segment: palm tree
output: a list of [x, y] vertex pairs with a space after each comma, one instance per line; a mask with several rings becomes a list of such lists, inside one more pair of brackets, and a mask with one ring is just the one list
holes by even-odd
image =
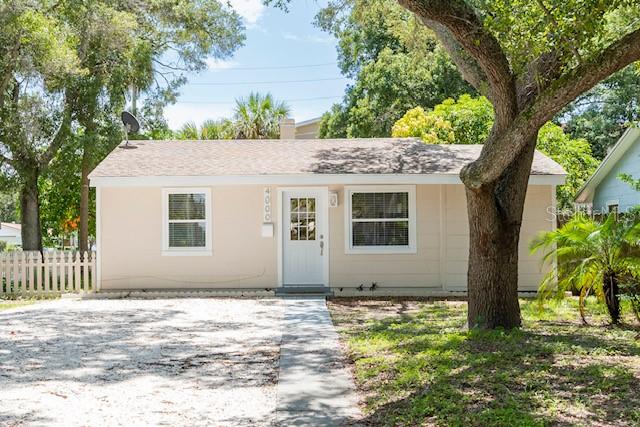
[[203, 122], [199, 129], [196, 123], [191, 121], [184, 124], [177, 133], [176, 138], [182, 140], [203, 140], [226, 139], [230, 139], [234, 137], [234, 127], [232, 122], [227, 119], [216, 120], [208, 119]]
[[200, 128], [200, 139], [206, 140], [223, 139], [230, 139], [234, 137], [233, 123], [227, 119], [216, 120], [208, 119], [203, 122]]
[[636, 282], [640, 269], [640, 222], [634, 219], [618, 219], [615, 214], [610, 214], [602, 223], [579, 213], [563, 226], [554, 231], [541, 233], [530, 245], [532, 252], [545, 249], [544, 261], [553, 261], [551, 270], [544, 278], [540, 288], [541, 294], [546, 296], [555, 289], [556, 277], [559, 290], [577, 289], [580, 293], [579, 305], [582, 321], [586, 324], [584, 308], [585, 297], [594, 292], [606, 305], [613, 324], [618, 324], [620, 316], [620, 285], [630, 282]]
[[177, 134], [177, 139], [184, 140], [195, 140], [199, 139], [199, 133], [198, 128], [195, 122], [191, 121], [183, 124], [183, 125], [180, 129]]
[[248, 98], [243, 98], [236, 100], [236, 106], [234, 110], [234, 122], [236, 133], [236, 138], [241, 139], [254, 139], [279, 138], [279, 126], [280, 120], [284, 118], [289, 114], [290, 110], [286, 103], [275, 100], [270, 93], [264, 95], [251, 92]]

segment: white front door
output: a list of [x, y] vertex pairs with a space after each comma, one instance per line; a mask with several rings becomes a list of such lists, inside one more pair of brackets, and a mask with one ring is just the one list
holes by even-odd
[[327, 189], [302, 189], [284, 190], [282, 194], [282, 208], [283, 218], [282, 237], [283, 286], [307, 285], [327, 285], [328, 248], [327, 243]]

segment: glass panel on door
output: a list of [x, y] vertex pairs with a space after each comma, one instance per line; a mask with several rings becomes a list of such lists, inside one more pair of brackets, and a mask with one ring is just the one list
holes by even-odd
[[316, 240], [316, 214], [315, 210], [316, 202], [315, 198], [290, 198], [290, 241], [312, 241]]

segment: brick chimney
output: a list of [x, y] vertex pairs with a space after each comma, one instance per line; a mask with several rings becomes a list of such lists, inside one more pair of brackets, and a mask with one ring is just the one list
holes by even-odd
[[285, 118], [280, 121], [280, 139], [295, 139], [295, 120], [292, 118]]

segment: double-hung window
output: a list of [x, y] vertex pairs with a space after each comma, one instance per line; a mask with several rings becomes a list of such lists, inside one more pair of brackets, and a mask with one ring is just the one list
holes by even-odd
[[416, 253], [415, 186], [391, 186], [354, 186], [345, 188], [346, 216], [346, 253]]
[[211, 255], [212, 232], [211, 227], [211, 194], [208, 188], [182, 188], [178, 189], [163, 189], [163, 255]]

